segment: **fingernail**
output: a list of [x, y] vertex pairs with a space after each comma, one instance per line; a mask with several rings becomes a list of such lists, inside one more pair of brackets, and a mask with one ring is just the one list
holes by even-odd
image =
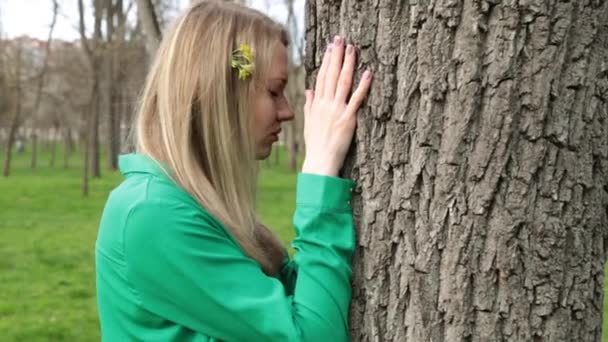
[[327, 46], [326, 51], [326, 53], [332, 52], [331, 51], [333, 44], [331, 43]]
[[363, 76], [366, 79], [371, 79], [372, 75], [371, 71], [367, 70], [367, 72], [366, 70]]
[[334, 38], [334, 43], [335, 45], [339, 45], [341, 42], [341, 37], [337, 35]]
[[347, 48], [346, 52], [348, 53], [346, 54], [349, 54], [353, 52], [353, 47], [352, 45], [348, 45]]

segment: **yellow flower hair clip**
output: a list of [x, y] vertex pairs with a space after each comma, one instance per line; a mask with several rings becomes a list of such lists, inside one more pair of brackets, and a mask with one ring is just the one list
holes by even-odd
[[253, 59], [253, 55], [251, 49], [248, 44], [242, 43], [238, 49], [234, 50], [232, 54], [231, 65], [232, 68], [238, 70], [238, 77], [240, 80], [244, 80], [251, 76], [253, 70], [255, 66]]

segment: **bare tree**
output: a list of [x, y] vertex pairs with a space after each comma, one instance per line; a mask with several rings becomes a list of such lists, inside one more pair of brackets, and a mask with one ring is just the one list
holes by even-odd
[[[55, 39], [52, 46], [44, 91], [48, 109], [44, 111], [46, 121], [62, 136], [64, 143], [64, 167], [68, 168], [70, 157], [77, 147], [72, 138], [74, 132], [86, 131], [90, 110], [90, 90], [93, 85], [92, 77], [82, 77], [82, 75], [90, 75], [90, 63], [79, 43], [67, 42]], [[50, 164], [54, 164], [52, 150]], [[80, 147], [85, 147], [87, 143], [83, 141]]]
[[[18, 39], [16, 48], [15, 69], [15, 75], [13, 80], [13, 86], [9, 83], [8, 87], [10, 91], [14, 89], [15, 96], [10, 107], [14, 107], [14, 112], [10, 124], [7, 141], [5, 149], [5, 156], [4, 161], [3, 176], [6, 177], [10, 176], [12, 152], [17, 131], [20, 125], [21, 120], [23, 84], [22, 75], [23, 53], [23, 41]], [[6, 65], [7, 63], [2, 63]]]
[[153, 57], [159, 46], [162, 34], [155, 10], [152, 0], [137, 0], [139, 21], [143, 29], [146, 41], [146, 47], [148, 52], [149, 60]]
[[[46, 43], [44, 47], [44, 58], [37, 84], [34, 105], [32, 111], [32, 116], [35, 120], [36, 115], [40, 108], [40, 104], [42, 103], [43, 89], [45, 81], [45, 76], [47, 72], [51, 45], [53, 40], [53, 34], [57, 19], [59, 5], [57, 0], [52, 0], [53, 8], [53, 14]], [[38, 140], [38, 135], [35, 127], [33, 127], [32, 145], [31, 168], [36, 168], [37, 162]]]
[[358, 183], [353, 200], [358, 246], [354, 261], [353, 298], [350, 313], [351, 341], [601, 341], [604, 267], [607, 254], [608, 216], [608, 1], [400, 1], [308, 0], [306, 64], [309, 73], [318, 69], [328, 37], [339, 33], [360, 48], [358, 76], [366, 66], [374, 69], [374, 82], [367, 104], [360, 110], [354, 144], [343, 172]]
[[107, 136], [108, 146], [108, 168], [113, 170], [117, 169], [118, 146], [117, 133], [116, 113], [115, 109], [117, 80], [115, 68], [117, 57], [117, 47], [121, 38], [115, 39], [115, 27], [114, 22], [115, 16], [118, 17], [117, 12], [122, 12], [122, 0], [118, 0], [115, 6], [112, 0], [105, 0], [106, 22], [106, 33], [105, 66], [106, 70], [105, 75], [105, 109], [107, 113], [108, 121], [108, 132]]
[[98, 178], [101, 174], [99, 163], [99, 118], [101, 109], [100, 90], [100, 76], [99, 72], [101, 64], [101, 52], [99, 47], [101, 40], [102, 11], [103, 7], [102, 0], [94, 0], [94, 32], [92, 45], [86, 34], [84, 8], [82, 0], [78, 0], [79, 16], [79, 29], [81, 38], [81, 42], [88, 58], [93, 81], [91, 92], [91, 103], [90, 114], [86, 115], [88, 117], [86, 146], [84, 149], [84, 166], [82, 190], [83, 195], [88, 195], [88, 190], [89, 170], [93, 176]]

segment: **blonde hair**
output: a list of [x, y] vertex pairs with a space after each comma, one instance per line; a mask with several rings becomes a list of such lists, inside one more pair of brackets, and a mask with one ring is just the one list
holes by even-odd
[[[263, 76], [270, 70], [273, 53], [278, 43], [288, 46], [288, 36], [284, 28], [260, 12], [226, 1], [202, 1], [191, 6], [175, 23], [172, 29], [164, 36], [146, 81], [135, 125], [136, 148], [138, 152], [150, 157], [169, 169], [168, 173], [176, 183], [193, 196], [198, 202], [227, 228], [248, 256], [258, 261], [266, 275], [277, 276], [285, 250], [277, 236], [259, 222], [255, 213], [255, 195], [257, 172], [253, 126], [253, 101]], [[255, 69], [252, 76], [245, 80], [239, 80], [237, 70], [232, 69], [230, 63], [232, 53], [243, 42], [250, 46], [255, 59]]]

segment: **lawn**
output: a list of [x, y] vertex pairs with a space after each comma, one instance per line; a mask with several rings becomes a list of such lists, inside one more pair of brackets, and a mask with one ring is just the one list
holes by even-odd
[[[81, 197], [81, 176], [80, 161], [75, 156], [72, 161], [73, 166], [67, 170], [62, 167], [62, 154], [58, 155], [58, 166], [50, 168], [48, 153], [42, 153], [36, 170], [30, 169], [30, 155], [15, 156], [10, 178], [0, 177], [0, 279], [0, 341], [100, 341], [96, 308], [94, 276], [94, 246], [100, 214], [109, 191], [121, 181], [121, 174], [102, 169], [102, 177], [91, 181], [89, 198]], [[278, 166], [273, 156], [270, 164], [262, 163], [258, 198], [260, 215], [266, 224], [275, 230], [287, 244], [292, 238], [291, 218], [294, 208], [296, 174], [288, 172], [283, 159]], [[285, 155], [284, 150], [279, 155]]]
[[[36, 170], [30, 169], [30, 155], [15, 156], [11, 176], [6, 178], [0, 176], [0, 274], [0, 341], [99, 341], [100, 337], [96, 309], [94, 275], [94, 246], [100, 214], [109, 191], [121, 181], [121, 176], [118, 172], [102, 171], [102, 177], [91, 181], [89, 198], [81, 197], [81, 175], [80, 160], [75, 156], [71, 162], [72, 166], [66, 170], [61, 166], [49, 167], [48, 152], [43, 151]], [[270, 163], [262, 162], [258, 197], [260, 214], [265, 223], [276, 231], [286, 244], [293, 238], [291, 219], [294, 208], [296, 175], [288, 171], [285, 165], [285, 152], [281, 151], [279, 161], [276, 165], [274, 156], [270, 158]], [[608, 321], [604, 319], [604, 332], [608, 328]], [[62, 164], [62, 155], [58, 154], [58, 164]], [[608, 303], [605, 296], [604, 303], [605, 313]], [[1, 155], [0, 166], [4, 163]]]

